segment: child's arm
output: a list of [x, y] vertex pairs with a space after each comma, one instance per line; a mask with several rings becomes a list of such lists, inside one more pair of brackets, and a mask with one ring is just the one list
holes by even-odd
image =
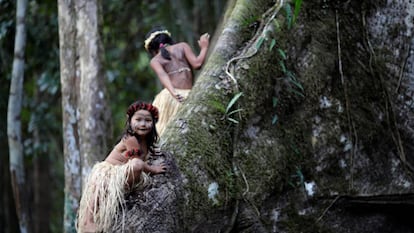
[[208, 33], [206, 33], [202, 35], [198, 41], [198, 43], [200, 47], [200, 52], [198, 56], [195, 55], [192, 50], [190, 46], [186, 43], [182, 43], [184, 49], [185, 55], [188, 61], [191, 65], [193, 69], [199, 69], [204, 62], [204, 61], [207, 54], [209, 43], [209, 37], [210, 37]]
[[[156, 174], [162, 173], [166, 171], [166, 166], [163, 162], [158, 165], [149, 165], [147, 161], [143, 161], [143, 155], [137, 155], [138, 158], [142, 160], [144, 165], [143, 168], [144, 172]], [[124, 139], [125, 140], [124, 143], [127, 149], [125, 153], [131, 153], [134, 151], [139, 149], [141, 147], [135, 138], [136, 137], [131, 136]]]

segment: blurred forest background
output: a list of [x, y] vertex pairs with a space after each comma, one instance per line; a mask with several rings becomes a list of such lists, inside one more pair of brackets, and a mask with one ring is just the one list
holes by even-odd
[[[22, 136], [24, 144], [25, 166], [31, 201], [31, 214], [33, 218], [35, 232], [63, 232], [64, 178], [62, 140], [62, 123], [59, 63], [59, 46], [57, 1], [49, 0], [38, 1], [29, 0], [26, 19], [27, 37], [25, 56], [24, 89], [22, 115]], [[207, 32], [213, 34], [225, 9], [226, 1], [218, 0], [124, 1], [102, 0], [103, 24], [101, 30], [104, 48], [106, 86], [110, 97], [109, 102], [112, 112], [113, 132], [108, 132], [113, 140], [110, 145], [114, 143], [124, 126], [125, 108], [136, 99], [150, 101], [161, 88], [159, 81], [148, 65], [150, 58], [143, 46], [145, 34], [154, 26], [161, 25], [169, 30], [176, 41], [186, 41], [198, 52], [197, 40], [202, 33]], [[0, 161], [0, 232], [9, 233], [19, 232], [10, 181], [8, 144], [7, 135], [7, 107], [12, 68], [16, 18], [16, 1], [8, 0], [0, 0], [0, 117], [2, 122], [0, 130], [0, 147], [3, 152]]]

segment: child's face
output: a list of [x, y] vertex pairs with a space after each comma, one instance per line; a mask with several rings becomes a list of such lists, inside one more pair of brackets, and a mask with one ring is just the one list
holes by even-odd
[[151, 132], [153, 125], [153, 121], [151, 113], [149, 111], [141, 109], [135, 112], [131, 119], [130, 125], [134, 132], [140, 136], [144, 136]]

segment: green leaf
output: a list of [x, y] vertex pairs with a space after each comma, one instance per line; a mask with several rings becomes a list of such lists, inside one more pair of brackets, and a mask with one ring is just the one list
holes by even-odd
[[273, 105], [273, 107], [276, 107], [278, 103], [278, 98], [277, 97], [273, 97], [272, 99]]
[[292, 10], [289, 4], [286, 4], [284, 8], [286, 13], [286, 17], [287, 25], [288, 29], [290, 29], [292, 25]]
[[278, 21], [276, 20], [274, 20], [274, 24], [276, 29], [276, 32], [279, 32], [280, 30], [280, 25]]
[[292, 79], [296, 81], [296, 77], [295, 77], [294, 73], [290, 72], [292, 71], [287, 71], [286, 76], [287, 74], [287, 77]]
[[240, 123], [236, 120], [232, 118], [227, 118], [228, 120], [236, 124]]
[[239, 92], [241, 93], [237, 93], [232, 99], [227, 106], [225, 113], [228, 113], [231, 108], [234, 104], [243, 94], [243, 92]]
[[285, 61], [287, 57], [285, 53], [282, 49], [279, 48], [278, 51], [281, 57], [282, 57]]
[[244, 110], [242, 109], [237, 109], [235, 110], [234, 110], [228, 113], [227, 115], [229, 116], [233, 114]]
[[265, 38], [264, 37], [260, 37], [256, 45], [256, 48], [259, 49], [263, 43]]
[[285, 72], [287, 71], [285, 65], [283, 61], [279, 61], [279, 64], [281, 68], [283, 73], [287, 73]]
[[293, 23], [295, 23], [297, 18], [300, 11], [301, 6], [302, 2], [302, 0], [296, 0], [295, 3], [294, 15], [293, 19]]
[[278, 115], [274, 115], [272, 121], [272, 125], [276, 124], [278, 120]]
[[304, 95], [302, 93], [295, 90], [291, 88], [288, 88], [288, 92], [289, 91], [295, 94], [304, 98]]
[[304, 184], [304, 176], [300, 169], [298, 168], [296, 172], [298, 177], [299, 177], [300, 183], [300, 184]]
[[304, 91], [303, 87], [300, 83], [295, 80], [291, 79], [288, 80], [296, 86], [303, 91]]
[[274, 39], [272, 39], [269, 49], [269, 51], [272, 51], [273, 48], [276, 44], [276, 40]]

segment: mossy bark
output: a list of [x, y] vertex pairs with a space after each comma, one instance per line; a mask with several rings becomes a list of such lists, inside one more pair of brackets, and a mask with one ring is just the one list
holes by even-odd
[[[167, 152], [165, 159], [173, 166], [166, 175], [153, 177], [157, 185], [143, 194], [151, 193], [151, 200], [157, 200], [168, 194], [168, 202], [157, 207], [163, 209], [154, 214], [141, 210], [152, 208], [136, 197], [137, 204], [130, 213], [148, 220], [140, 225], [129, 222], [131, 229], [156, 232], [346, 232], [379, 231], [391, 226], [404, 232], [406, 222], [397, 224], [389, 220], [369, 226], [365, 223], [385, 219], [390, 212], [360, 197], [385, 198], [387, 206], [399, 203], [410, 205], [399, 193], [412, 194], [414, 189], [410, 170], [413, 162], [412, 102], [413, 72], [406, 64], [412, 64], [412, 25], [399, 23], [413, 15], [408, 1], [393, 3], [370, 1], [303, 1], [298, 19], [293, 23], [294, 2], [270, 1], [237, 1], [229, 5], [222, 28], [217, 29], [216, 41], [189, 98], [169, 126], [162, 140], [162, 148]], [[352, 202], [358, 209], [360, 202], [377, 210], [357, 217], [344, 206]], [[244, 93], [227, 112], [226, 109], [234, 96], [240, 92]], [[406, 10], [404, 14], [390, 14], [401, 8]], [[382, 20], [388, 20], [389, 25], [378, 24]], [[395, 33], [382, 33], [385, 27]], [[232, 114], [228, 113], [238, 109], [242, 111]]]

